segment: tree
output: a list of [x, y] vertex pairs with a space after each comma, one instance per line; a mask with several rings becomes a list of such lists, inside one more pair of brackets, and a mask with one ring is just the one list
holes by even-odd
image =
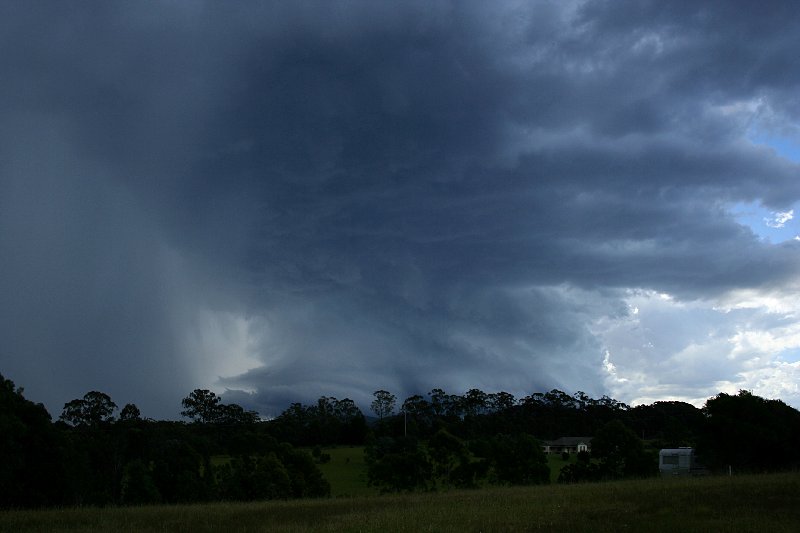
[[403, 403], [401, 407], [402, 412], [419, 419], [427, 418], [431, 413], [431, 406], [429, 402], [424, 399], [421, 395], [414, 395], [407, 398]]
[[161, 442], [159, 447], [155, 449], [152, 465], [151, 478], [163, 501], [167, 503], [186, 503], [202, 500], [206, 495], [211, 474], [203, 465], [203, 456], [185, 440], [171, 439]]
[[17, 388], [11, 380], [7, 380], [0, 373], [0, 508], [15, 507], [30, 507], [48, 505], [62, 505], [67, 503], [68, 489], [64, 466], [66, 462], [63, 452], [63, 440], [51, 421], [51, 417], [42, 404], [37, 404], [24, 398], [22, 388]]
[[146, 463], [138, 458], [126, 465], [122, 483], [121, 496], [121, 500], [124, 504], [131, 505], [139, 505], [157, 503], [161, 502], [161, 496], [153, 480], [151, 471]]
[[463, 399], [457, 395], [449, 395], [442, 389], [436, 388], [431, 390], [428, 394], [431, 398], [430, 403], [433, 414], [438, 417], [443, 417], [456, 418], [461, 416]]
[[310, 438], [313, 443], [327, 445], [335, 444], [338, 440], [342, 423], [336, 415], [336, 407], [338, 400], [334, 397], [327, 397], [323, 396], [318, 399], [316, 404], [307, 407], [305, 411], [307, 416], [307, 421], [306, 423]]
[[213, 421], [226, 425], [249, 425], [257, 422], [261, 419], [256, 411], [248, 411], [236, 404], [220, 404], [217, 408], [217, 412], [216, 419]]
[[487, 411], [489, 398], [487, 394], [479, 389], [475, 388], [468, 391], [463, 398], [463, 407], [466, 414], [473, 416], [483, 414]]
[[413, 434], [419, 436], [429, 435], [433, 422], [433, 413], [431, 405], [422, 395], [413, 395], [405, 399], [399, 409], [404, 416], [404, 433]]
[[341, 424], [339, 436], [340, 443], [347, 444], [363, 444], [367, 433], [367, 426], [365, 417], [361, 411], [351, 399], [347, 398], [335, 402], [335, 415]]
[[278, 458], [275, 453], [273, 452], [255, 458], [245, 455], [233, 458], [230, 462], [219, 466], [215, 470], [218, 495], [222, 500], [237, 500], [242, 501], [284, 499], [292, 497], [290, 476], [285, 466]]
[[313, 498], [330, 496], [330, 485], [314, 462], [312, 456], [307, 452], [293, 448], [289, 445], [284, 443], [279, 446], [276, 453], [288, 471], [291, 484], [291, 496], [295, 498]]
[[494, 472], [498, 482], [519, 485], [547, 484], [550, 480], [550, 470], [548, 466], [547, 459], [541, 448], [541, 443], [532, 436], [525, 434], [499, 435], [493, 438], [491, 444], [491, 455], [490, 460], [494, 468]]
[[430, 487], [433, 481], [433, 467], [423, 448], [415, 438], [403, 437], [396, 439], [389, 437], [381, 437], [372, 442], [365, 450], [365, 460], [367, 464], [368, 483], [372, 486], [378, 487], [381, 492], [407, 492]]
[[556, 408], [570, 408], [574, 407], [574, 401], [573, 397], [558, 389], [554, 389], [544, 394], [545, 401], [550, 405]]
[[135, 404], [129, 403], [124, 406], [120, 412], [120, 421], [128, 421], [141, 420], [141, 412]]
[[698, 445], [698, 453], [709, 467], [722, 469], [729, 465], [742, 470], [758, 471], [787, 469], [798, 465], [797, 448], [800, 444], [800, 412], [778, 400], [769, 400], [755, 395], [748, 391], [742, 390], [736, 395], [721, 393], [707, 401], [703, 410], [707, 420], [706, 429]]
[[84, 395], [83, 399], [75, 399], [65, 404], [60, 419], [74, 426], [82, 426], [97, 427], [104, 423], [113, 422], [113, 413], [118, 407], [107, 394], [97, 391], [90, 391]]
[[204, 389], [195, 389], [187, 397], [182, 400], [182, 405], [184, 409], [181, 413], [182, 416], [193, 419], [194, 421], [202, 423], [208, 423], [215, 422], [220, 418], [221, 412], [220, 406], [221, 400], [214, 392]]
[[340, 400], [336, 400], [334, 397], [334, 414], [342, 423], [346, 423], [363, 416], [360, 410], [352, 399], [347, 398]]
[[557, 481], [560, 483], [571, 483], [592, 482], [601, 481], [603, 474], [603, 470], [600, 464], [590, 462], [589, 452], [582, 451], [578, 453], [578, 461], [572, 464], [568, 464], [561, 468]]
[[448, 408], [448, 396], [443, 389], [436, 388], [431, 390], [428, 394], [431, 398], [430, 403], [434, 415], [440, 417], [446, 415]]
[[656, 474], [656, 462], [645, 453], [642, 442], [633, 431], [618, 420], [613, 420], [602, 427], [596, 434], [592, 441], [592, 456], [600, 460], [603, 466], [603, 470], [607, 477], [615, 478], [624, 477], [641, 477]]
[[706, 421], [702, 411], [691, 404], [678, 401], [657, 401], [650, 405], [640, 405], [630, 409], [626, 414], [625, 421], [641, 438], [658, 439], [658, 447], [665, 448], [676, 448], [684, 446], [694, 446], [701, 433]]
[[84, 421], [84, 402], [80, 399], [75, 399], [65, 403], [59, 419], [73, 426], [80, 426]]
[[501, 412], [509, 410], [516, 404], [516, 399], [512, 394], [502, 391], [501, 392], [490, 394], [488, 396], [488, 405], [490, 410], [494, 412]]
[[381, 420], [393, 412], [396, 404], [396, 397], [387, 391], [383, 390], [378, 390], [373, 393], [375, 399], [371, 404], [372, 411], [376, 413]]
[[444, 482], [455, 485], [459, 485], [461, 480], [456, 479], [454, 475], [458, 466], [469, 462], [469, 454], [467, 449], [463, 442], [448, 432], [444, 429], [440, 429], [428, 442], [428, 447], [429, 453], [434, 464], [434, 473], [442, 478]]

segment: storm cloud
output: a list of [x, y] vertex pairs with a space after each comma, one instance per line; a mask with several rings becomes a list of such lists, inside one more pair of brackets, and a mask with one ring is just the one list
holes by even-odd
[[553, 388], [609, 395], [627, 403], [675, 398], [697, 402], [722, 390], [750, 389], [800, 406], [800, 325], [796, 324], [800, 242], [741, 216], [746, 207], [784, 220], [783, 232], [796, 231], [789, 213], [800, 199], [800, 26], [796, 2], [589, 2], [312, 2], [8, 3], [1, 7], [0, 108], [0, 370], [57, 415], [63, 403], [92, 389], [105, 390], [119, 403], [136, 402], [146, 416], [177, 417], [181, 398], [194, 388], [213, 388], [231, 400], [273, 416], [290, 403], [327, 395], [352, 398], [366, 408], [372, 391], [381, 387], [403, 397], [438, 387], [459, 393], [473, 387], [522, 395]]

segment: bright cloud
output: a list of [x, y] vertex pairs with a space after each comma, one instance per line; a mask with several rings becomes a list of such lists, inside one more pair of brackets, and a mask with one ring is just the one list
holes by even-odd
[[772, 228], [783, 228], [787, 222], [794, 218], [794, 210], [790, 210], [785, 212], [774, 212], [770, 218], [763, 218], [766, 225]]
[[640, 312], [599, 325], [599, 334], [608, 350], [604, 364], [609, 375], [607, 384], [620, 397], [628, 397], [635, 403], [649, 402], [654, 398], [669, 397], [700, 404], [711, 395], [721, 391], [730, 392], [746, 389], [767, 397], [779, 397], [793, 404], [800, 404], [800, 392], [797, 387], [798, 363], [785, 361], [800, 348], [800, 325], [795, 320], [800, 307], [796, 293], [780, 295], [773, 294], [727, 295], [718, 301], [699, 301], [680, 303], [665, 300], [652, 293], [641, 292], [628, 295], [628, 303]]

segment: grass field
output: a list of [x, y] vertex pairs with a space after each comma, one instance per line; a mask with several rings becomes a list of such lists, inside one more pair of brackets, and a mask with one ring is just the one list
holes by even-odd
[[364, 446], [359, 446], [327, 448], [323, 450], [332, 457], [329, 462], [318, 465], [323, 474], [331, 485], [331, 496], [338, 497], [377, 495], [377, 490], [367, 486], [367, 471], [364, 459]]
[[326, 531], [367, 532], [420, 532], [527, 531], [614, 532], [624, 531], [671, 532], [796, 532], [800, 527], [800, 473], [753, 476], [663, 479], [563, 486], [505, 488], [394, 496], [375, 496], [302, 501], [99, 509], [95, 508], [0, 512], [0, 532], [74, 531], [79, 532], [122, 531], [259, 531], [284, 532]]
[[[366, 465], [364, 461], [363, 446], [344, 447], [326, 448], [324, 452], [330, 454], [331, 458], [330, 462], [318, 465], [323, 474], [331, 484], [331, 495], [335, 497], [376, 495], [379, 491], [367, 485]], [[571, 454], [569, 459], [565, 461], [560, 454], [552, 454], [547, 456], [551, 483], [556, 483], [561, 469], [565, 465], [575, 463], [577, 459], [576, 454]]]
[[550, 479], [551, 483], [556, 483], [561, 470], [565, 465], [577, 463], [577, 454], [571, 454], [569, 459], [565, 461], [560, 454], [547, 454], [548, 465], [550, 469]]

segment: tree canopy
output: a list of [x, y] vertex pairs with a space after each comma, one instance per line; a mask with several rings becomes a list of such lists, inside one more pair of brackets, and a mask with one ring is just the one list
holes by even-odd
[[375, 398], [371, 404], [372, 411], [381, 419], [382, 419], [390, 415], [394, 410], [396, 403], [396, 397], [387, 391], [383, 390], [377, 390], [372, 394]]
[[117, 409], [117, 405], [111, 400], [110, 396], [102, 392], [96, 391], [90, 391], [84, 395], [82, 399], [75, 399], [65, 404], [60, 419], [74, 426], [91, 426], [95, 427], [113, 421], [113, 414]]
[[[0, 495], [0, 507], [55, 505], [107, 505], [325, 496], [331, 490], [314, 462], [327, 456], [318, 447], [340, 444], [365, 444], [368, 482], [382, 491], [432, 490], [441, 487], [476, 487], [487, 484], [533, 484], [550, 482], [549, 468], [540, 439], [580, 435], [593, 435], [591, 457], [584, 453], [561, 469], [560, 481], [571, 482], [654, 475], [658, 447], [694, 446], [711, 470], [733, 468], [739, 471], [778, 470], [800, 466], [794, 452], [800, 443], [800, 412], [777, 400], [767, 400], [744, 390], [735, 395], [721, 393], [707, 401], [703, 410], [682, 402], [658, 402], [633, 408], [605, 396], [595, 400], [581, 391], [571, 396], [556, 389], [519, 398], [505, 392], [488, 393], [474, 388], [459, 396], [438, 388], [406, 398], [395, 416], [396, 397], [384, 389], [377, 390], [371, 406], [380, 419], [370, 425], [353, 400], [322, 396], [311, 404], [293, 403], [275, 419], [265, 420], [235, 403], [227, 404], [209, 389], [195, 389], [182, 400], [183, 413], [192, 423], [145, 419], [135, 404], [125, 403], [116, 420], [117, 405], [108, 394], [95, 390], [65, 404], [58, 423], [53, 423], [45, 408], [24, 398], [22, 389], [0, 375]], [[293, 446], [317, 447], [314, 456]]]
[[768, 400], [743, 390], [735, 395], [721, 393], [707, 401], [703, 410], [707, 421], [697, 451], [711, 468], [723, 468], [730, 466], [739, 470], [750, 471], [775, 470], [800, 466], [797, 451], [800, 440], [800, 413], [779, 400]]

